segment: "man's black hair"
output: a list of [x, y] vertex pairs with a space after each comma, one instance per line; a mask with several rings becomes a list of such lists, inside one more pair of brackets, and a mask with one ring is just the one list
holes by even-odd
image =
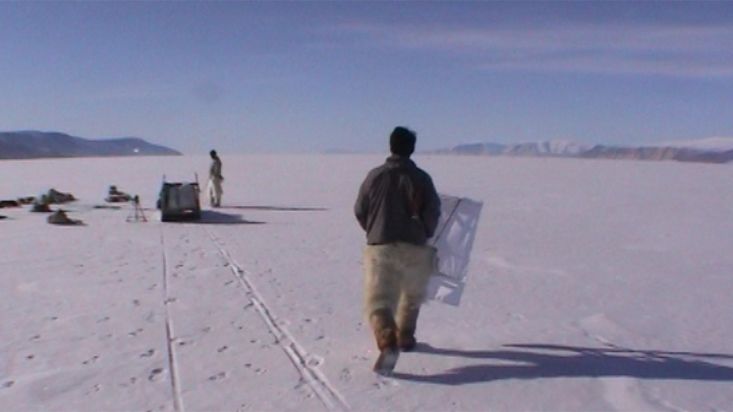
[[390, 136], [390, 149], [393, 154], [405, 157], [409, 157], [414, 152], [416, 140], [416, 133], [406, 127], [398, 126], [392, 132]]

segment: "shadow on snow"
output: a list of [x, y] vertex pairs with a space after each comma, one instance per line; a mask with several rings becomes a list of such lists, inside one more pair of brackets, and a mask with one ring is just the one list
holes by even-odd
[[246, 220], [241, 215], [235, 214], [230, 214], [209, 210], [202, 210], [200, 220], [195, 220], [185, 221], [185, 223], [206, 224], [222, 224], [226, 225], [245, 224], [264, 224], [267, 222]]
[[288, 207], [260, 205], [243, 205], [239, 206], [235, 205], [233, 206], [223, 206], [224, 208], [231, 209], [251, 210], [268, 211], [327, 211], [327, 208], [317, 207]]
[[498, 362], [472, 365], [456, 368], [434, 375], [418, 375], [403, 373], [394, 373], [393, 377], [418, 382], [451, 385], [459, 385], [509, 379], [566, 378], [573, 377], [629, 377], [643, 379], [693, 380], [704, 381], [733, 381], [733, 367], [712, 363], [714, 361], [733, 361], [733, 355], [705, 353], [675, 352], [652, 350], [637, 350], [621, 348], [592, 348], [542, 344], [516, 344], [504, 345], [505, 350], [472, 351], [438, 348], [422, 343], [414, 350], [421, 353], [479, 359]]

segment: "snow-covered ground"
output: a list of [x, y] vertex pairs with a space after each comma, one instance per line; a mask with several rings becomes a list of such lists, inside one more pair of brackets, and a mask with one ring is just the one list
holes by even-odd
[[384, 157], [354, 155], [224, 156], [224, 208], [205, 212], [201, 223], [125, 223], [131, 209], [98, 209], [109, 185], [140, 195], [144, 206], [152, 210], [163, 173], [171, 180], [188, 181], [208, 170], [207, 157], [0, 161], [0, 199], [39, 194], [50, 187], [74, 193], [81, 200], [63, 207], [86, 226], [58, 228], [27, 209], [0, 209], [0, 242], [0, 411], [167, 411], [302, 410], [697, 411], [733, 410], [733, 166], [725, 165], [561, 159], [417, 156], [416, 161], [432, 174], [439, 191], [485, 201], [466, 288], [460, 308], [433, 303], [425, 306], [419, 323], [417, 352], [402, 354], [393, 377], [378, 377], [369, 370], [376, 356], [371, 334], [361, 315], [361, 250], [365, 239], [351, 213], [360, 180]]

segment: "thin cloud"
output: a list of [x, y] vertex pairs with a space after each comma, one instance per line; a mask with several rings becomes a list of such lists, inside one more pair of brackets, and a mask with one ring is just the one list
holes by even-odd
[[733, 77], [733, 26], [691, 26], [647, 25], [643, 26], [609, 25], [544, 26], [539, 28], [525, 26], [511, 27], [471, 28], [390, 26], [358, 23], [342, 24], [339, 29], [375, 46], [433, 53], [450, 57], [459, 56], [471, 62], [476, 67], [485, 69], [577, 72], [582, 73], [627, 74], [651, 74], [694, 77]]

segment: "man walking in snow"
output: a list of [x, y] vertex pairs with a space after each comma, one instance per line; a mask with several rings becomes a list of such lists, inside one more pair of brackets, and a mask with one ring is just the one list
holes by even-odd
[[220, 207], [221, 203], [221, 197], [223, 193], [222, 184], [224, 179], [222, 175], [222, 163], [215, 150], [211, 150], [210, 154], [212, 161], [209, 171], [208, 193], [209, 193], [210, 204], [214, 207]]
[[415, 149], [416, 133], [404, 127], [396, 127], [390, 136], [390, 155], [384, 164], [370, 171], [360, 188], [355, 205], [355, 215], [362, 228], [366, 231], [367, 243], [364, 253], [364, 293], [365, 313], [373, 330], [377, 345], [382, 354], [375, 368], [379, 368], [380, 360], [385, 356], [393, 356], [395, 363], [398, 348], [405, 351], [412, 350], [416, 346], [415, 332], [418, 315], [435, 262], [435, 249], [425, 243], [434, 234], [440, 214], [440, 201], [430, 176], [416, 165], [410, 158]]

